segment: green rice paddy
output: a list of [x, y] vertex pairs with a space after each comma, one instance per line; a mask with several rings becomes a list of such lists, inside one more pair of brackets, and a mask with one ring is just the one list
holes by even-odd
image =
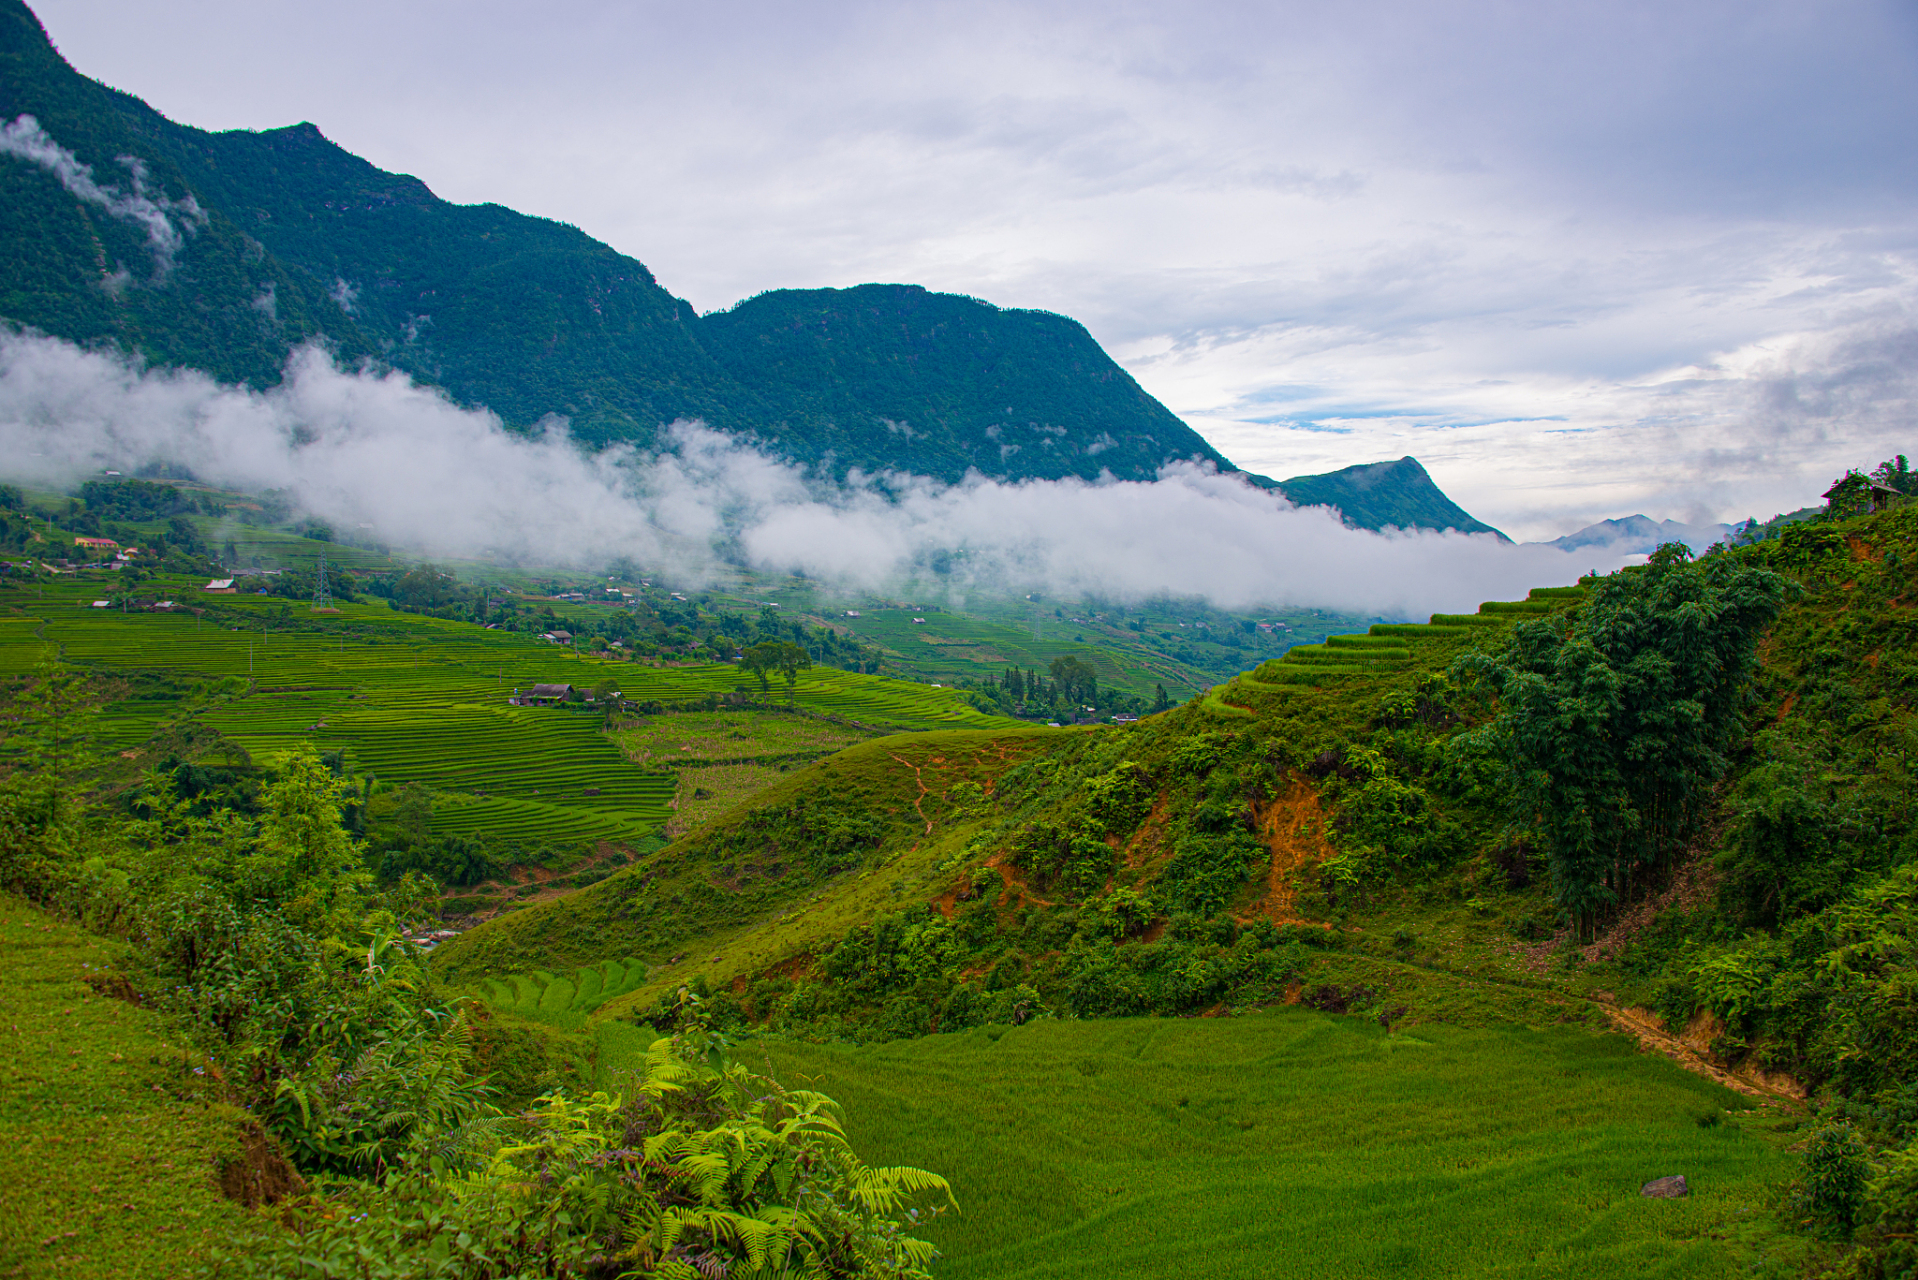
[[[678, 705], [728, 693], [740, 685], [741, 672], [720, 663], [665, 667], [584, 658], [528, 636], [392, 611], [383, 604], [343, 604], [336, 615], [317, 615], [301, 603], [259, 595], [206, 595], [200, 578], [143, 583], [140, 592], [184, 606], [171, 614], [93, 607], [120, 584], [105, 574], [9, 591], [0, 624], [0, 675], [23, 675], [51, 647], [67, 662], [131, 680], [133, 692], [105, 708], [95, 727], [99, 746], [115, 753], [135, 752], [169, 721], [194, 720], [252, 755], [266, 757], [299, 744], [344, 753], [354, 773], [388, 783], [420, 783], [433, 792], [435, 834], [490, 836], [551, 844], [640, 838], [669, 819], [677, 781], [668, 763], [636, 763], [608, 733], [599, 711], [509, 706], [513, 690], [544, 682], [593, 686], [611, 677], [628, 699]], [[852, 737], [904, 729], [1018, 727], [1020, 722], [982, 715], [950, 689], [820, 668], [801, 674], [795, 687], [758, 695], [850, 722]], [[142, 679], [165, 686], [159, 694], [138, 691]]]
[[541, 970], [483, 983], [482, 990], [491, 1007], [568, 1031], [586, 1027], [590, 1014], [608, 1000], [640, 988], [648, 968], [639, 960], [609, 960], [559, 976]]
[[[1635, 1049], [1629, 1040], [1566, 1028], [1540, 1032], [1429, 1026], [1394, 1035], [1363, 1019], [1282, 1008], [1227, 1019], [1036, 1022], [857, 1048], [764, 1041], [741, 1051], [792, 1086], [819, 1089], [844, 1104], [854, 1146], [871, 1162], [923, 1166], [950, 1178], [959, 1206], [924, 1228], [947, 1256], [935, 1270], [945, 1280], [1057, 1277], [1707, 1277], [1755, 1274], [1761, 1228], [1767, 1186], [1790, 1175], [1773, 1116], [1744, 1110], [1740, 1096]], [[1641, 1183], [1683, 1172], [1694, 1192], [1682, 1201], [1641, 1198]]]
[[[1534, 589], [1525, 601], [1481, 603], [1478, 613], [1468, 615], [1434, 614], [1427, 623], [1374, 623], [1364, 635], [1329, 635], [1322, 644], [1294, 646], [1281, 657], [1230, 683], [1254, 692], [1290, 684], [1323, 684], [1331, 677], [1372, 676], [1407, 670], [1412, 664], [1412, 646], [1423, 640], [1452, 639], [1470, 635], [1479, 628], [1503, 626], [1518, 620], [1550, 614], [1581, 596], [1582, 587]], [[1230, 706], [1222, 691], [1210, 701], [1214, 706]]]

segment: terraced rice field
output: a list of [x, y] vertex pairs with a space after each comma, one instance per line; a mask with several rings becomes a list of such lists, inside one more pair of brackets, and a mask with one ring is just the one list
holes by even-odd
[[826, 620], [868, 642], [879, 645], [911, 669], [929, 673], [929, 678], [943, 681], [963, 676], [999, 676], [1008, 665], [1045, 672], [1052, 660], [1070, 655], [1090, 662], [1103, 686], [1124, 688], [1140, 696], [1152, 696], [1155, 681], [1171, 688], [1189, 688], [1203, 681], [1194, 670], [1169, 657], [1154, 654], [1136, 645], [1114, 644], [1098, 625], [1069, 623], [1053, 617], [1049, 606], [1040, 618], [1040, 637], [1033, 636], [1030, 620], [1021, 624], [958, 613], [890, 608], [867, 608], [858, 619], [829, 615]]
[[1321, 645], [1296, 646], [1280, 658], [1233, 682], [1255, 690], [1288, 684], [1319, 684], [1336, 677], [1377, 675], [1407, 669], [1412, 663], [1412, 647], [1421, 640], [1468, 635], [1476, 628], [1504, 626], [1519, 619], [1550, 614], [1584, 593], [1582, 588], [1533, 588], [1526, 601], [1482, 603], [1477, 614], [1433, 614], [1428, 623], [1374, 623], [1366, 634], [1331, 636]]
[[542, 970], [484, 982], [480, 988], [488, 1003], [497, 1009], [568, 1030], [586, 1026], [591, 1013], [611, 998], [636, 990], [643, 982], [648, 968], [642, 961], [613, 959], [557, 976]]
[[[187, 706], [171, 695], [129, 697], [107, 707], [96, 725], [101, 747], [129, 753], [147, 741], [166, 716], [190, 715], [253, 755], [266, 756], [306, 742], [323, 751], [343, 750], [354, 772], [387, 783], [419, 783], [434, 791], [434, 832], [556, 842], [634, 839], [657, 830], [671, 815], [677, 781], [670, 765], [634, 761], [606, 731], [598, 712], [509, 706], [512, 691], [542, 682], [592, 686], [613, 677], [627, 699], [680, 705], [733, 691], [743, 674], [724, 664], [661, 667], [582, 658], [527, 636], [395, 612], [383, 605], [343, 605], [337, 615], [320, 617], [298, 602], [254, 595], [205, 596], [200, 579], [143, 584], [141, 592], [219, 610], [223, 623], [185, 612], [159, 613], [92, 608], [92, 601], [120, 585], [103, 574], [98, 581], [66, 581], [0, 596], [12, 611], [0, 615], [0, 674], [24, 674], [51, 648], [70, 663], [113, 674], [205, 681]], [[802, 674], [790, 695], [779, 680], [766, 696], [857, 724], [837, 731], [837, 746], [879, 732], [936, 728], [1022, 727], [1018, 722], [983, 715], [949, 689], [821, 668]]]
[[794, 769], [873, 736], [875, 731], [855, 729], [843, 721], [757, 709], [669, 715], [631, 721], [615, 734], [628, 757], [651, 768], [671, 768], [679, 777], [673, 803], [674, 813], [662, 833], [673, 838], [715, 816]]

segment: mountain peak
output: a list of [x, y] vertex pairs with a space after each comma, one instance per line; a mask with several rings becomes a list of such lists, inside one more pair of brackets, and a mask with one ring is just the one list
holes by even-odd
[[1511, 541], [1505, 534], [1469, 515], [1444, 494], [1417, 459], [1408, 455], [1397, 460], [1354, 465], [1329, 473], [1301, 476], [1277, 482], [1274, 486], [1297, 506], [1330, 506], [1339, 509], [1347, 525], [1376, 531], [1388, 527], [1412, 527], [1492, 534], [1502, 541]]

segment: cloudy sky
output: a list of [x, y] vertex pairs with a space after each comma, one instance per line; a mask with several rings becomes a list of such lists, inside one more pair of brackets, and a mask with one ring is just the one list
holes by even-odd
[[666, 287], [708, 311], [767, 288], [905, 281], [1075, 316], [1156, 395], [1245, 467], [1281, 476], [1413, 453], [1467, 509], [1520, 537], [1546, 537], [1610, 515], [1730, 520], [1803, 505], [1843, 468], [1918, 447], [1918, 6], [1895, 2], [1424, 3], [814, 3], [370, 0], [41, 0], [34, 6], [70, 62], [183, 122], [215, 129], [312, 122], [345, 147], [459, 202], [492, 201], [574, 223], [647, 263]]

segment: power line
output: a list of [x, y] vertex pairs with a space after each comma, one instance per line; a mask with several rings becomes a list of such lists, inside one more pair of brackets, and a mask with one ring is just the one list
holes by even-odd
[[313, 598], [312, 608], [316, 611], [332, 611], [334, 607], [327, 583], [325, 556], [323, 550], [319, 557], [317, 582]]

